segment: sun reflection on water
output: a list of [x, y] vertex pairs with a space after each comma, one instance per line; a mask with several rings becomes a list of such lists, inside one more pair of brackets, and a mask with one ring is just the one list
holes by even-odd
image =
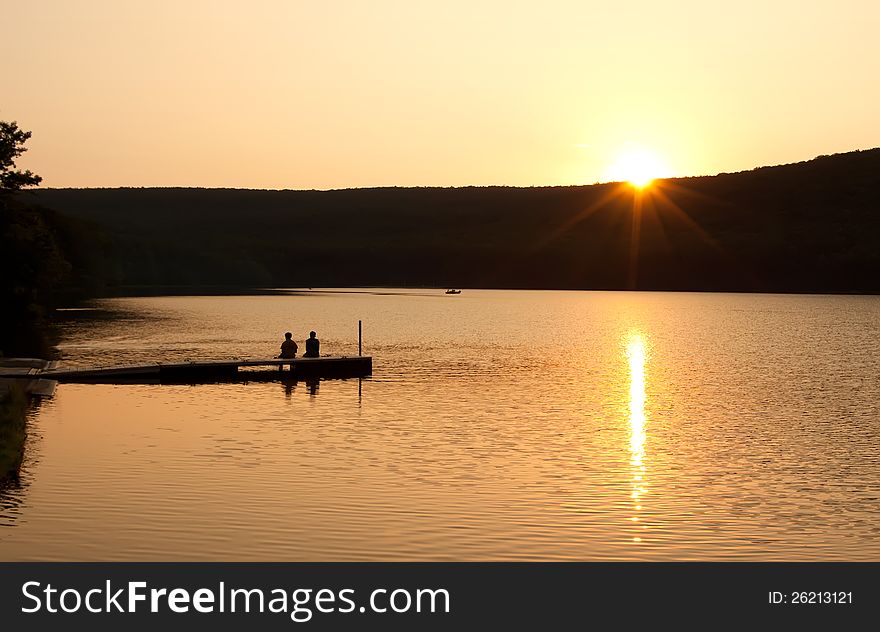
[[[639, 523], [642, 508], [641, 503], [642, 496], [646, 493], [645, 480], [646, 468], [645, 464], [646, 424], [645, 404], [646, 400], [645, 374], [646, 354], [646, 346], [643, 336], [637, 332], [633, 332], [629, 336], [626, 348], [626, 355], [629, 365], [630, 387], [629, 410], [630, 442], [630, 462], [632, 474], [631, 497], [633, 504], [634, 514], [630, 520], [634, 523]], [[642, 541], [642, 537], [636, 536], [632, 540], [637, 543]], [[641, 529], [646, 529], [647, 525], [642, 525]]]

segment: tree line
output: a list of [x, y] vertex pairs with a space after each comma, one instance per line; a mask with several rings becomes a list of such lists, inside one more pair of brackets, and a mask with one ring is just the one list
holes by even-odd
[[[308, 286], [389, 285], [453, 287], [682, 290], [792, 292], [880, 292], [880, 216], [875, 194], [880, 184], [880, 149], [821, 157], [808, 162], [717, 176], [664, 180], [640, 192], [621, 183], [574, 187], [379, 188], [326, 191], [276, 191], [205, 189], [52, 189], [36, 191], [32, 199], [76, 222], [84, 239], [90, 231], [102, 231], [104, 246], [81, 249], [78, 258], [87, 264], [76, 281], [86, 288], [181, 286]], [[84, 243], [77, 237], [69, 245]]]

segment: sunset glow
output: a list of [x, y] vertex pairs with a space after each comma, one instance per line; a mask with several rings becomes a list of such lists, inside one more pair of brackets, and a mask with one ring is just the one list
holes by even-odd
[[607, 178], [611, 181], [626, 181], [636, 188], [641, 189], [647, 187], [655, 179], [671, 175], [669, 169], [655, 153], [642, 148], [629, 148], [621, 153], [609, 170]]
[[[443, 4], [383, 0], [367, 3], [314, 3], [262, 0], [244, 4], [226, 0], [140, 3], [50, 0], [7, 4], [1, 53], [15, 82], [4, 93], [0, 120], [15, 120], [34, 135], [20, 165], [41, 174], [47, 187], [183, 186], [285, 189], [391, 186], [539, 185], [586, 185], [617, 178], [640, 186], [665, 174], [652, 159], [617, 156], [627, 142], [638, 142], [681, 177], [736, 171], [880, 145], [876, 113], [880, 82], [871, 81], [880, 52], [880, 3], [773, 3], [761, 3], [734, 13], [725, 5], [686, 0], [675, 8], [645, 0], [607, 4], [557, 0], [540, 3], [450, 0]], [[608, 169], [621, 159], [620, 174], [610, 178]], [[798, 51], [795, 64], [785, 51]]]

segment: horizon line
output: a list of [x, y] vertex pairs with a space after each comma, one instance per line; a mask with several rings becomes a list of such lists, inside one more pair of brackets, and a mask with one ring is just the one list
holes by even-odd
[[[20, 191], [20, 193], [43, 191], [86, 190], [139, 190], [150, 189], [173, 190], [185, 189], [192, 190], [237, 191], [289, 192], [323, 192], [392, 189], [454, 189], [491, 188], [521, 189], [578, 188], [626, 184], [626, 181], [599, 181], [587, 184], [548, 184], [518, 185], [496, 184], [440, 185], [384, 185], [323, 188], [267, 188], [224, 186], [168, 185], [143, 185], [43, 187], [36, 187]], [[748, 173], [760, 170], [787, 167], [805, 164], [826, 158], [879, 151], [880, 146], [863, 149], [857, 149], [829, 154], [821, 154], [809, 159], [792, 162], [758, 166], [737, 171], [724, 171], [711, 174], [707, 174], [661, 177], [655, 178], [652, 182], [704, 178], [710, 178]]]

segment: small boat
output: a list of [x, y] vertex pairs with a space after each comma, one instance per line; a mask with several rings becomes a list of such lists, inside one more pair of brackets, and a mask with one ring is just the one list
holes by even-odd
[[447, 289], [445, 292], [445, 294], [450, 295], [457, 294], [461, 294], [461, 290], [453, 289]]

